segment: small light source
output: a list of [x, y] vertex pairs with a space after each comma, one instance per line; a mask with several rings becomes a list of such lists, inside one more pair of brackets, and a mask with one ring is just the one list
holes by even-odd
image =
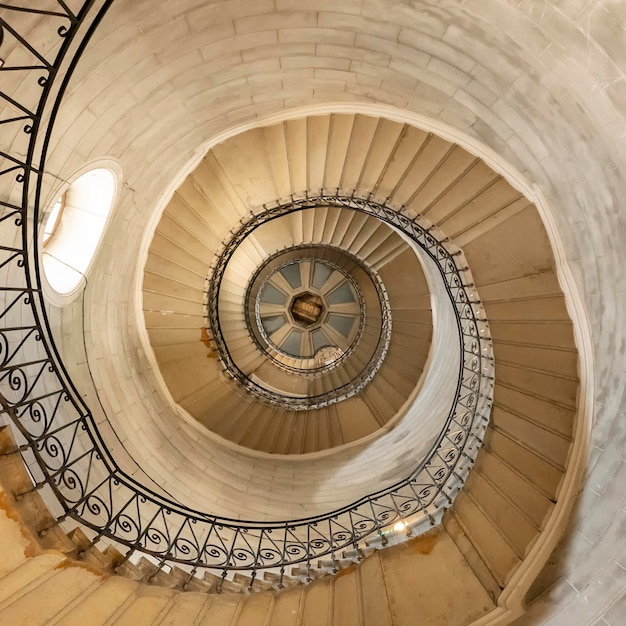
[[393, 530], [397, 532], [401, 532], [405, 530], [407, 526], [407, 523], [403, 521], [399, 521], [401, 522], [397, 522], [393, 527]]

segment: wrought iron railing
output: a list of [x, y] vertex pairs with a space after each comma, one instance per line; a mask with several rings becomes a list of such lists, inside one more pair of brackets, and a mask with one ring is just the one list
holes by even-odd
[[[474, 301], [459, 252], [435, 238], [431, 231], [402, 213], [366, 198], [325, 196], [321, 200], [369, 213], [401, 230], [424, 249], [437, 266], [456, 315], [461, 353], [456, 391], [446, 423], [426, 459], [408, 477], [342, 508], [311, 518], [273, 522], [259, 522], [228, 519], [191, 509], [151, 491], [120, 469], [108, 450], [91, 413], [74, 386], [62, 362], [50, 328], [41, 286], [37, 231], [51, 134], [66, 88], [90, 40], [113, 0], [85, 0], [78, 11], [71, 11], [63, 0], [57, 0], [58, 10], [47, 11], [0, 3], [0, 101], [2, 105], [0, 163], [0, 292], [2, 296], [0, 340], [0, 405], [2, 415], [14, 428], [22, 455], [33, 476], [33, 490], [40, 490], [58, 523], [72, 520], [87, 531], [94, 544], [104, 539], [128, 548], [127, 558], [135, 552], [150, 555], [159, 569], [177, 563], [187, 569], [190, 577], [205, 570], [250, 570], [253, 575], [261, 568], [276, 567], [282, 572], [293, 563], [312, 565], [320, 556], [335, 556], [345, 548], [358, 547], [367, 536], [380, 535], [398, 519], [432, 519], [435, 508], [449, 505], [474, 460], [488, 417], [492, 392], [492, 359], [487, 327], [480, 304]], [[31, 31], [44, 39], [19, 34], [23, 14], [42, 27]], [[280, 205], [267, 210], [266, 220], [285, 210]]]
[[[212, 340], [216, 348], [225, 371], [243, 388], [267, 403], [297, 411], [319, 409], [345, 400], [361, 392], [375, 377], [383, 362], [390, 346], [392, 329], [392, 315], [388, 294], [377, 272], [363, 260], [348, 252], [343, 252], [345, 259], [361, 269], [369, 278], [376, 292], [380, 310], [380, 318], [377, 341], [363, 366], [350, 381], [319, 394], [300, 397], [276, 392], [251, 379], [239, 366], [229, 347], [223, 332], [220, 314], [220, 290], [227, 267], [242, 242], [258, 228], [272, 219], [276, 219], [295, 212], [313, 208], [329, 206], [328, 196], [311, 196], [303, 194], [299, 197], [293, 196], [283, 201], [279, 201], [270, 207], [266, 203], [262, 210], [253, 211], [249, 217], [225, 244], [212, 266], [205, 291], [205, 314], [207, 318]], [[288, 367], [267, 353], [269, 338], [265, 336], [265, 346], [259, 342], [249, 322], [249, 317], [245, 316], [244, 322], [253, 343], [258, 349], [260, 354], [265, 354], [280, 368], [301, 375], [303, 370], [293, 367]], [[335, 205], [347, 207], [351, 196], [342, 195], [337, 191], [333, 196]], [[331, 367], [317, 368], [322, 374], [333, 369], [352, 353], [352, 347]], [[311, 246], [305, 243], [285, 250], [302, 250], [303, 256]], [[280, 251], [267, 259], [256, 272], [263, 271], [265, 264], [286, 251]], [[257, 278], [254, 274], [249, 282], [244, 301], [248, 302], [250, 288]], [[359, 295], [360, 309], [364, 311], [364, 303]], [[262, 324], [257, 324], [258, 329], [262, 333]], [[318, 246], [318, 250], [323, 250], [325, 246]], [[352, 346], [358, 345], [358, 338]], [[328, 245], [327, 250], [334, 249]]]

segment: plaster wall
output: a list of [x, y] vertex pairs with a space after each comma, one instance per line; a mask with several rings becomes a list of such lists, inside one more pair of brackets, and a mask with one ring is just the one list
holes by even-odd
[[[132, 411], [148, 410], [144, 390], [155, 388], [148, 371], [140, 381], [122, 362], [120, 345], [135, 356], [138, 371], [145, 371], [146, 360], [137, 341], [134, 312], [127, 304], [133, 294], [136, 265], [135, 246], [163, 196], [200, 144], [231, 128], [298, 105], [353, 103], [392, 107], [436, 119], [488, 147], [538, 187], [546, 197], [568, 261], [583, 295], [592, 330], [595, 372], [594, 424], [586, 479], [570, 535], [542, 582], [554, 586], [532, 607], [527, 623], [566, 624], [591, 623], [599, 617], [614, 625], [620, 610], [610, 608], [626, 589], [624, 524], [626, 491], [625, 430], [625, 327], [626, 281], [622, 271], [626, 231], [620, 201], [624, 194], [623, 177], [626, 99], [625, 10], [621, 2], [560, 1], [401, 2], [349, 1], [338, 3], [311, 0], [304, 9], [300, 2], [154, 2], [117, 0], [77, 74], [57, 128], [58, 147], [48, 165], [51, 174], [64, 178], [88, 160], [107, 155], [119, 159], [124, 171], [124, 186], [115, 218], [102, 248], [86, 312], [90, 354], [95, 364], [106, 357], [119, 380], [99, 381], [102, 402], [118, 408], [122, 397]], [[135, 450], [151, 455], [174, 437], [196, 437], [191, 432], [152, 434], [137, 428], [132, 439]], [[107, 337], [91, 335], [90, 328], [111, 328]], [[148, 408], [155, 416], [165, 408], [161, 405]]]

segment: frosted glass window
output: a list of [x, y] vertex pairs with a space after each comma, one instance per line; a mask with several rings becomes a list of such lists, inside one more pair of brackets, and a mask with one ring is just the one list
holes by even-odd
[[328, 324], [335, 330], [345, 337], [349, 336], [356, 320], [354, 317], [350, 317], [332, 314], [328, 318]]
[[292, 330], [287, 337], [280, 347], [285, 353], [296, 356], [300, 356], [301, 352], [301, 346], [302, 334], [300, 331]]
[[301, 286], [300, 265], [296, 263], [288, 265], [280, 270], [280, 272], [290, 285], [291, 287], [295, 289]]
[[63, 195], [57, 199], [46, 219], [43, 229], [43, 245], [42, 263], [46, 277], [51, 287], [60, 294], [69, 294], [78, 286], [92, 261], [100, 243], [116, 195], [117, 179], [111, 170], [103, 168], [98, 168], [85, 173], [72, 183]]
[[352, 290], [347, 282], [344, 282], [329, 294], [327, 295], [327, 299], [330, 304], [336, 304], [349, 303], [354, 302], [354, 296]]

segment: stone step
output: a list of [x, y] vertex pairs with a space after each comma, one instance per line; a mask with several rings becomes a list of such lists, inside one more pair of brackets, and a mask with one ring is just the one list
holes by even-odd
[[518, 555], [491, 520], [487, 517], [471, 498], [461, 491], [455, 501], [454, 514], [462, 529], [500, 587], [504, 588], [511, 574], [519, 565], [521, 561]]
[[252, 578], [252, 574], [236, 573], [234, 574], [233, 581], [241, 586], [242, 590], [246, 590], [249, 592], [260, 592], [269, 590], [273, 588], [274, 582], [270, 579], [266, 579], [266, 574], [262, 571]]
[[121, 576], [113, 576], [104, 580], [98, 585], [84, 598], [77, 605], [72, 607], [55, 623], [61, 626], [75, 626], [79, 624], [105, 624], [116, 615], [120, 615], [133, 601], [140, 589], [140, 583]]
[[87, 536], [80, 527], [77, 527], [67, 533], [67, 536], [76, 547], [76, 559], [93, 567], [103, 572], [113, 572], [118, 563], [113, 552], [109, 551], [107, 546], [100, 547], [93, 545], [91, 540]]
[[56, 568], [63, 565], [66, 561], [64, 555], [54, 552], [37, 555], [26, 559], [21, 565], [1, 578], [0, 579], [0, 610], [25, 594], [30, 590], [34, 588], [41, 582], [46, 580], [54, 574]]
[[[101, 584], [102, 578], [95, 573], [84, 567], [71, 567], [67, 561], [59, 561], [52, 570], [48, 569], [49, 563], [45, 564], [45, 573], [19, 589], [4, 601], [0, 606], [0, 613], [3, 623], [10, 624], [23, 624], [24, 616], [28, 616], [28, 623], [35, 624], [44, 624], [52, 617], [62, 614], [72, 607], [80, 603], [93, 590]], [[41, 566], [42, 561], [31, 559], [26, 563]]]

